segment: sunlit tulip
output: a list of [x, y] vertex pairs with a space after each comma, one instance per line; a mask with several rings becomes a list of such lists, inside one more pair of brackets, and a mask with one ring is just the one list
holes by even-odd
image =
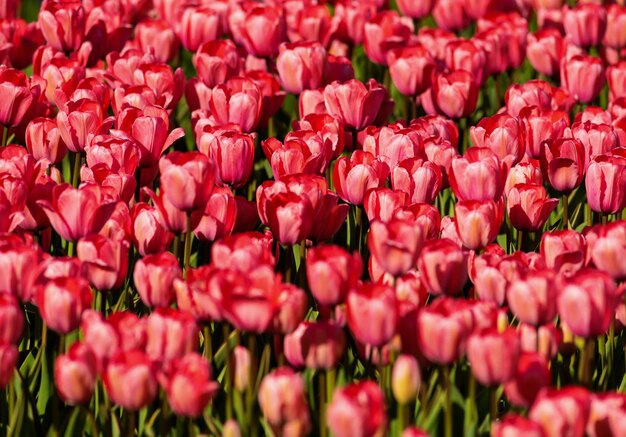
[[334, 392], [332, 403], [328, 406], [327, 419], [329, 428], [336, 437], [363, 437], [377, 435], [384, 432], [387, 420], [385, 409], [385, 403], [384, 394], [376, 383], [372, 381], [362, 381], [339, 389]]
[[155, 368], [146, 354], [138, 349], [126, 352], [120, 352], [113, 357], [106, 368], [103, 378], [107, 394], [113, 402], [129, 410], [138, 410], [148, 405], [156, 396], [158, 392], [158, 386]]
[[78, 404], [88, 402], [92, 395], [95, 388], [97, 375], [96, 368], [96, 358], [92, 351], [83, 343], [77, 342], [72, 345], [69, 351], [65, 354], [60, 355], [56, 358], [54, 368], [54, 379], [56, 388], [64, 401], [69, 404]]

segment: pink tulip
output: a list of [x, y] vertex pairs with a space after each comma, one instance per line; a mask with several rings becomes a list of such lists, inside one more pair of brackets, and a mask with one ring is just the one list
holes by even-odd
[[287, 91], [294, 94], [300, 94], [303, 90], [316, 89], [320, 88], [323, 83], [323, 78], [327, 61], [327, 53], [323, 46], [317, 42], [301, 42], [281, 45], [279, 54], [276, 60], [276, 66], [283, 88]]
[[385, 271], [394, 276], [398, 276], [408, 271], [414, 266], [424, 241], [425, 237], [423, 229], [415, 223], [405, 219], [394, 218], [387, 222], [377, 221], [371, 223], [368, 239], [368, 247], [372, 255]]
[[499, 385], [507, 382], [514, 377], [518, 360], [520, 355], [520, 341], [517, 333], [514, 328], [507, 328], [504, 332], [500, 333], [494, 328], [489, 328], [472, 334], [469, 338], [467, 344], [467, 354], [473, 374], [480, 383], [488, 386]]
[[173, 284], [175, 279], [182, 277], [182, 272], [177, 260], [169, 251], [154, 255], [149, 255], [137, 261], [134, 268], [133, 279], [136, 288], [143, 302], [147, 305], [153, 307], [168, 307], [174, 299], [174, 293]]
[[563, 26], [566, 34], [577, 46], [584, 47], [596, 46], [601, 42], [606, 30], [607, 24], [607, 18], [606, 9], [600, 5], [588, 3], [578, 5], [574, 8], [564, 7], [563, 18]]
[[556, 304], [557, 292], [556, 279], [552, 270], [540, 270], [538, 271], [529, 271], [519, 279], [512, 281], [507, 288], [507, 300], [512, 313], [522, 322], [537, 326], [551, 322], [554, 318], [556, 314]]
[[360, 130], [374, 123], [385, 98], [386, 93], [384, 88], [373, 79], [368, 82], [367, 86], [358, 80], [354, 79], [343, 83], [335, 82], [325, 87], [324, 92], [324, 102], [328, 113], [342, 121], [347, 126], [356, 130]]
[[336, 162], [333, 171], [333, 182], [338, 195], [344, 200], [355, 205], [359, 205], [363, 203], [363, 199], [366, 192], [371, 189], [383, 186], [389, 174], [389, 167], [370, 153], [357, 150], [355, 150], [350, 158], [344, 156], [339, 158]]
[[453, 72], [437, 74], [433, 80], [432, 95], [435, 106], [438, 112], [447, 116], [447, 117], [456, 119], [467, 116], [473, 112], [476, 106], [478, 95], [478, 88], [473, 74], [464, 70], [458, 70]]
[[158, 393], [158, 386], [155, 369], [147, 355], [138, 349], [126, 352], [120, 352], [113, 357], [107, 366], [103, 378], [107, 394], [113, 402], [121, 406], [126, 409], [136, 411], [146, 406], [152, 402]]
[[511, 220], [511, 224], [517, 229], [534, 232], [542, 228], [551, 213], [556, 207], [560, 200], [547, 198], [547, 194], [545, 189], [542, 185], [534, 184], [519, 184], [510, 189], [508, 194], [507, 205], [507, 212]]
[[126, 240], [118, 241], [112, 240], [97, 234], [80, 239], [77, 245], [77, 256], [86, 268], [86, 276], [94, 287], [102, 291], [111, 290], [118, 288], [122, 285], [125, 279], [128, 268], [129, 244]]
[[80, 277], [67, 277], [49, 280], [46, 284], [40, 287], [37, 291], [36, 300], [42, 317], [49, 328], [61, 334], [66, 334], [76, 329], [79, 325], [82, 313], [91, 306], [92, 298], [92, 294], [87, 281]]
[[515, 405], [527, 408], [531, 406], [542, 388], [550, 386], [552, 377], [546, 359], [538, 353], [534, 353], [522, 352], [516, 365], [515, 373], [513, 377], [505, 386], [505, 395], [510, 402]]
[[339, 326], [331, 322], [322, 321], [313, 322], [302, 322], [295, 331], [285, 337], [284, 342], [284, 350], [285, 356], [291, 365], [298, 367], [305, 366], [310, 369], [319, 369], [328, 370], [334, 368], [342, 357], [346, 348], [346, 338], [343, 329]]
[[391, 287], [377, 284], [364, 284], [348, 292], [347, 301], [348, 325], [355, 338], [361, 343], [376, 347], [386, 344], [396, 332], [398, 317], [396, 303], [396, 297]]
[[0, 323], [4, 328], [3, 332], [0, 335], [0, 343], [14, 344], [19, 342], [19, 340], [22, 334], [24, 322], [24, 315], [23, 310], [19, 302], [15, 296], [7, 292], [0, 292]]
[[546, 265], [549, 269], [553, 269], [566, 275], [573, 273], [583, 267], [586, 261], [585, 256], [587, 248], [584, 236], [579, 233], [572, 230], [562, 230], [560, 231], [545, 232], [542, 236], [540, 247], [540, 253]]
[[455, 206], [456, 227], [459, 236], [465, 247], [471, 250], [476, 250], [484, 248], [490, 243], [494, 241], [498, 234], [503, 220], [504, 212], [503, 203], [491, 200], [483, 202], [472, 200], [460, 200]]
[[329, 428], [336, 437], [364, 437], [382, 434], [387, 424], [384, 395], [375, 382], [366, 380], [359, 383], [354, 383], [335, 391], [332, 401], [327, 410], [327, 419]]
[[59, 355], [55, 360], [54, 373], [55, 386], [63, 400], [69, 404], [79, 404], [88, 402], [92, 396], [95, 388], [97, 376], [96, 367], [96, 358], [92, 351], [83, 343], [75, 342], [66, 354]]
[[501, 162], [494, 152], [486, 148], [470, 147], [463, 157], [453, 158], [448, 176], [450, 180], [451, 187], [455, 195], [461, 200], [471, 200], [484, 201], [491, 200], [498, 201], [502, 194], [506, 180], [508, 169], [505, 163]]
[[414, 31], [413, 22], [410, 18], [399, 16], [397, 12], [393, 11], [383, 11], [376, 15], [364, 25], [364, 49], [369, 59], [373, 62], [380, 65], [387, 66], [387, 54], [390, 49], [397, 48], [405, 46]]
[[348, 292], [357, 285], [362, 273], [363, 268], [361, 256], [357, 253], [350, 254], [344, 249], [338, 246], [331, 246], [319, 245], [310, 249], [307, 254], [307, 265], [306, 272], [309, 286], [313, 295], [317, 301], [323, 305], [335, 305], [343, 302]]
[[439, 240], [430, 240], [425, 243], [420, 253], [417, 263], [423, 282], [430, 293], [436, 295], [447, 295], [451, 296], [460, 293], [467, 280], [467, 260], [466, 255], [461, 248], [451, 240], [443, 238]]
[[147, 340], [145, 351], [152, 360], [156, 362], [168, 362], [174, 359], [180, 358], [197, 348], [199, 341], [199, 330], [192, 315], [186, 312], [167, 308], [158, 308], [147, 318], [146, 325]]
[[548, 388], [541, 391], [530, 409], [529, 418], [533, 421], [540, 424], [546, 437], [554, 437], [566, 435], [577, 436], [583, 436], [590, 411], [590, 397], [588, 391], [581, 387], [571, 386], [559, 390]]

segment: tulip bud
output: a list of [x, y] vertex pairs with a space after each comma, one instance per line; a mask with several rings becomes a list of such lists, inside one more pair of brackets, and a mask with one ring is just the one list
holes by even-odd
[[96, 360], [95, 356], [88, 346], [83, 343], [77, 342], [72, 345], [68, 353], [60, 355], [56, 358], [54, 370], [54, 375], [55, 385], [62, 399], [69, 404], [78, 404], [88, 402], [94, 391], [97, 377]]
[[250, 377], [251, 357], [250, 351], [244, 347], [238, 346], [233, 350], [234, 358], [234, 384], [236, 389], [241, 392], [244, 392], [248, 386]]
[[399, 404], [404, 405], [416, 399], [421, 383], [421, 378], [420, 371], [417, 360], [413, 356], [407, 355], [400, 355], [396, 360], [393, 367], [391, 381], [392, 391], [395, 398]]

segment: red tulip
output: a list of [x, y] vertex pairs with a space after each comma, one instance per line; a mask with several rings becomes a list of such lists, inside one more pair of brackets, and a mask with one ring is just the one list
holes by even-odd
[[120, 287], [124, 282], [128, 268], [129, 243], [125, 240], [119, 241], [112, 240], [98, 234], [94, 234], [83, 238], [77, 243], [77, 255], [86, 269], [86, 276], [93, 286], [101, 291], [112, 290]]
[[582, 55], [577, 55], [567, 59], [563, 59], [561, 67], [561, 84], [575, 99], [582, 103], [588, 103], [597, 98], [605, 82], [605, 74], [602, 62], [599, 58]]
[[551, 322], [554, 318], [556, 314], [556, 304], [557, 290], [555, 274], [550, 270], [540, 270], [536, 271], [529, 271], [520, 278], [513, 281], [509, 285], [507, 291], [507, 300], [510, 308], [514, 315], [522, 322], [537, 326]]
[[211, 373], [209, 364], [204, 357], [194, 352], [190, 352], [182, 357], [173, 360], [170, 367], [164, 376], [162, 384], [167, 395], [170, 406], [175, 414], [187, 417], [197, 417], [201, 415], [207, 405], [216, 393], [220, 386], [215, 382], [211, 381]]
[[585, 160], [585, 172], [593, 159], [597, 156], [608, 153], [615, 148], [619, 146], [619, 139], [615, 130], [611, 125], [603, 124], [596, 124], [590, 121], [576, 122], [572, 125], [572, 136], [581, 141], [584, 150]]
[[144, 19], [135, 26], [135, 42], [137, 47], [141, 49], [144, 53], [152, 52], [157, 60], [163, 63], [167, 63], [173, 60], [175, 55], [179, 52], [180, 42], [173, 28], [165, 20], [155, 19]]
[[348, 325], [355, 338], [361, 343], [375, 347], [383, 346], [391, 339], [396, 332], [398, 316], [395, 293], [392, 288], [381, 284], [363, 284], [347, 293], [347, 305]]
[[324, 93], [322, 88], [317, 90], [305, 90], [299, 95], [298, 102], [298, 112], [301, 118], [311, 115], [320, 115], [327, 114], [324, 99]]
[[363, 205], [369, 221], [379, 220], [383, 222], [387, 222], [394, 218], [399, 210], [406, 205], [408, 201], [406, 193], [399, 191], [386, 188], [376, 188], [366, 192]]
[[501, 333], [495, 328], [489, 328], [476, 332], [470, 336], [467, 342], [467, 354], [473, 375], [482, 384], [488, 386], [495, 386], [506, 383], [514, 377], [520, 353], [520, 341], [517, 333], [515, 329], [510, 327]]
[[286, 283], [281, 284], [277, 300], [278, 309], [274, 314], [270, 329], [270, 332], [282, 335], [289, 334], [295, 331], [298, 326], [305, 318], [309, 309], [309, 299], [307, 294], [301, 289], [292, 284]]
[[263, 5], [259, 5], [242, 12], [241, 18], [237, 17], [237, 25], [233, 26], [233, 14], [231, 14], [231, 32], [233, 33], [235, 41], [243, 45], [249, 54], [259, 57], [272, 58], [278, 53], [280, 44], [286, 40], [286, 23], [282, 8]]
[[11, 344], [0, 344], [0, 388], [4, 389], [13, 379], [19, 356], [18, 347]]
[[42, 32], [48, 44], [56, 50], [64, 52], [72, 52], [78, 49], [81, 45], [85, 36], [85, 11], [81, 3], [77, 2], [57, 2], [51, 1], [45, 3], [39, 13], [38, 21]]
[[486, 51], [472, 40], [453, 40], [446, 44], [445, 49], [445, 62], [447, 69], [451, 71], [462, 70], [470, 72], [479, 87], [484, 81], [489, 73], [486, 61]]
[[626, 21], [626, 7], [622, 4], [609, 4], [606, 9], [606, 30], [603, 42], [605, 46], [618, 50], [623, 49], [626, 45], [626, 35], [625, 31]]
[[545, 189], [542, 185], [534, 184], [518, 184], [509, 190], [507, 201], [507, 212], [510, 218], [512, 224], [516, 229], [534, 232], [542, 228], [551, 213], [556, 207], [560, 200], [547, 198], [547, 194]]
[[465, 27], [470, 23], [470, 19], [465, 9], [465, 1], [461, 0], [439, 0], [436, 3], [432, 12], [433, 17], [438, 27], [446, 31], [455, 31], [460, 30]]
[[134, 268], [133, 279], [136, 288], [143, 302], [147, 305], [153, 307], [168, 307], [174, 299], [174, 291], [173, 286], [174, 280], [182, 278], [182, 271], [178, 264], [178, 260], [169, 252], [163, 252], [155, 255], [149, 255], [137, 261]]
[[44, 91], [39, 87], [32, 84], [24, 73], [18, 70], [1, 66], [0, 71], [0, 124], [7, 128], [19, 125], [27, 117], [38, 100], [40, 92]]
[[368, 380], [348, 385], [335, 391], [332, 401], [328, 407], [327, 416], [328, 426], [335, 437], [363, 437], [384, 434], [387, 424], [384, 394], [375, 382]]
[[345, 146], [345, 132], [342, 123], [337, 119], [327, 114], [311, 114], [304, 116], [301, 120], [293, 121], [293, 127], [294, 131], [311, 131], [320, 136], [325, 144], [328, 143], [332, 151], [332, 158], [338, 158], [341, 154]]
[[283, 144], [275, 138], [269, 138], [262, 142], [262, 147], [265, 154], [271, 165], [274, 177], [277, 180], [289, 174], [323, 174], [332, 157], [332, 150], [329, 143], [324, 143], [321, 137], [313, 132], [300, 131], [287, 134]]
[[199, 330], [192, 315], [187, 312], [176, 310], [169, 308], [158, 308], [147, 317], [146, 326], [147, 340], [145, 351], [152, 360], [158, 362], [168, 362], [176, 358], [180, 358], [196, 349], [199, 341]]
[[139, 350], [132, 350], [127, 352], [120, 352], [113, 356], [106, 368], [103, 378], [107, 394], [113, 402], [121, 406], [125, 409], [136, 411], [146, 406], [152, 402], [158, 393], [158, 385], [156, 377], [156, 373], [152, 363], [145, 353]]
[[165, 197], [177, 208], [186, 211], [194, 210], [205, 207], [213, 189], [214, 179], [214, 170], [213, 165], [206, 156], [198, 152], [171, 152], [159, 160], [159, 167], [161, 174], [161, 182]]
[[566, 388], [556, 389], [548, 388], [541, 391], [532, 406], [529, 413], [529, 418], [540, 425], [543, 430], [543, 435], [547, 437], [554, 437], [566, 435], [583, 437], [590, 411], [590, 397], [588, 391], [581, 387], [571, 386]]
[[580, 4], [573, 8], [566, 6], [563, 10], [563, 26], [566, 34], [577, 46], [584, 47], [596, 46], [601, 42], [606, 30], [607, 24], [607, 18], [606, 9], [598, 4]]
[[307, 254], [307, 266], [306, 271], [309, 287], [316, 300], [323, 305], [335, 305], [343, 302], [348, 292], [355, 287], [361, 276], [363, 268], [361, 256], [357, 253], [351, 254], [339, 246], [330, 246], [320, 245], [310, 249]]
[[540, 249], [541, 254], [547, 267], [565, 274], [570, 274], [582, 268], [585, 263], [586, 244], [585, 239], [581, 234], [571, 230], [563, 230], [544, 233], [541, 240]]
[[198, 148], [201, 152], [210, 157], [214, 164], [215, 168], [215, 179], [218, 184], [240, 187], [246, 183], [251, 176], [254, 160], [254, 147], [255, 134], [248, 134], [238, 133], [234, 131], [228, 131], [214, 135], [211, 133], [202, 133], [198, 143]]
[[42, 117], [38, 117], [30, 122], [26, 128], [25, 137], [26, 149], [32, 154], [36, 160], [46, 159], [53, 164], [59, 163], [67, 153], [67, 149], [61, 138], [57, 125], [56, 120]]
[[339, 22], [339, 33], [343, 40], [351, 44], [362, 44], [364, 35], [364, 24], [377, 14], [377, 5], [373, 2], [362, 2], [351, 0], [342, 2], [336, 4], [335, 16]]
[[0, 292], [0, 323], [4, 328], [3, 332], [0, 335], [0, 344], [18, 343], [23, 331], [24, 319], [24, 315], [23, 310], [19, 302], [15, 296], [7, 292]]
[[358, 131], [374, 123], [385, 98], [386, 94], [385, 88], [372, 79], [366, 85], [355, 79], [343, 83], [335, 82], [325, 87], [324, 92], [324, 100], [327, 112], [341, 121], [347, 126]]
[[220, 321], [223, 319], [222, 302], [222, 293], [220, 280], [222, 271], [215, 268], [209, 265], [205, 265], [195, 269], [188, 269], [186, 280], [175, 279], [173, 284], [176, 295], [176, 300], [178, 308], [193, 315], [197, 321]]
[[568, 193], [581, 184], [584, 176], [585, 162], [584, 150], [581, 142], [574, 138], [561, 138], [554, 140], [549, 140], [543, 144], [541, 151], [541, 168], [544, 177], [555, 190], [564, 193]]
[[389, 72], [395, 86], [404, 96], [414, 97], [426, 91], [431, 86], [432, 75], [435, 71], [436, 65], [429, 53], [422, 45], [414, 45], [406, 47], [400, 47], [387, 51], [387, 62], [389, 66]]
[[425, 243], [420, 253], [417, 263], [424, 284], [430, 293], [436, 295], [456, 295], [461, 291], [467, 280], [467, 261], [466, 254], [453, 241], [444, 238], [439, 240], [430, 240]]
[[459, 236], [465, 247], [472, 250], [482, 249], [495, 240], [499, 232], [502, 223], [504, 210], [502, 202], [498, 202], [490, 201], [484, 202], [468, 200], [469, 201], [459, 201], [455, 206], [456, 227]]
[[282, 430], [292, 430], [296, 436], [308, 434], [311, 426], [304, 381], [301, 375], [296, 373], [290, 367], [279, 367], [268, 374], [264, 377], [259, 388], [258, 401], [265, 420], [280, 434], [283, 434]]
[[393, 11], [384, 11], [378, 13], [364, 25], [364, 46], [365, 52], [370, 60], [375, 63], [380, 65], [387, 66], [387, 54], [390, 49], [402, 47], [406, 45], [414, 31], [413, 21], [408, 17], [399, 16], [397, 12]]
[[259, 232], [251, 232], [236, 234], [227, 237], [214, 243], [211, 249], [211, 257], [213, 265], [220, 269], [235, 269], [241, 272], [247, 272], [260, 265], [266, 265], [274, 267], [276, 262], [272, 252], [273, 240], [271, 234], [268, 230], [265, 235]]
[[491, 433], [491, 437], [512, 437], [522, 435], [529, 437], [545, 437], [544, 433], [541, 426], [535, 422], [524, 417], [511, 414], [507, 414], [503, 419], [494, 422]]
[[294, 94], [299, 94], [304, 90], [316, 89], [320, 88], [323, 82], [324, 74], [327, 61], [327, 53], [323, 46], [317, 42], [298, 42], [300, 43], [282, 44], [280, 47], [280, 51], [276, 61], [276, 68], [278, 72], [282, 86], [287, 91]]
[[470, 135], [475, 146], [489, 148], [503, 162], [507, 163], [509, 168], [520, 161], [524, 155], [525, 151], [524, 127], [518, 119], [507, 114], [498, 114], [491, 117], [483, 118], [477, 125], [470, 128]]
[[335, 37], [335, 33], [339, 24], [337, 20], [334, 20], [329, 9], [323, 4], [298, 4], [287, 6], [285, 11], [288, 28], [287, 32], [289, 40], [293, 42], [310, 41], [318, 41], [326, 47], [331, 43], [330, 39]]
[[441, 73], [435, 76], [433, 81], [432, 94], [434, 103], [437, 111], [451, 118], [459, 118], [467, 116], [473, 112], [477, 103], [478, 89], [474, 76], [469, 72], [462, 70], [458, 70], [450, 73]]
[[514, 84], [509, 87], [505, 94], [505, 101], [507, 112], [513, 116], [519, 116], [523, 109], [534, 106], [538, 111], [552, 110], [555, 89], [551, 85], [546, 82], [536, 80], [532, 80], [521, 84]]
[[97, 376], [96, 363], [96, 357], [86, 344], [79, 342], [75, 342], [71, 347], [67, 353], [58, 356], [55, 361], [54, 372], [55, 385], [61, 398], [68, 404], [79, 404], [88, 402], [92, 396], [95, 388]]
[[231, 123], [239, 124], [243, 132], [252, 132], [256, 127], [259, 122], [261, 115], [263, 94], [255, 82], [248, 78], [238, 77], [233, 77], [223, 84], [219, 85], [212, 90], [208, 106], [217, 123], [223, 125]]
[[422, 160], [418, 158], [409, 158], [399, 163], [394, 169], [392, 175], [392, 185], [394, 189], [406, 192], [410, 199], [410, 203], [432, 203], [442, 188], [442, 176], [441, 171], [437, 165], [431, 162]]
[[494, 152], [487, 148], [471, 147], [467, 151], [463, 157], [453, 158], [448, 176], [450, 180], [451, 187], [455, 195], [461, 200], [476, 200], [481, 202], [491, 200], [498, 201], [502, 194], [508, 170], [507, 166], [498, 159]]
[[626, 247], [626, 222], [620, 221], [599, 227], [597, 237], [592, 240], [587, 232], [586, 237], [591, 259], [596, 268], [607, 273], [615, 280], [619, 281], [626, 277], [626, 273], [622, 260], [626, 254], [624, 250]]
[[389, 167], [369, 153], [357, 150], [355, 150], [350, 158], [344, 156], [338, 159], [333, 170], [333, 182], [338, 195], [347, 202], [357, 205], [362, 204], [365, 193], [372, 188], [377, 188], [383, 186], [389, 174]]
[[204, 208], [194, 211], [191, 215], [191, 226], [196, 237], [202, 241], [214, 241], [232, 233], [234, 228], [237, 216], [237, 203], [230, 189], [226, 187], [216, 187], [210, 196]]
[[561, 59], [567, 44], [562, 35], [557, 29], [542, 29], [532, 34], [528, 34], [528, 44], [526, 50], [527, 57], [531, 64], [538, 72], [547, 76], [552, 76], [559, 72]]
[[221, 18], [217, 12], [209, 6], [200, 6], [198, 7], [187, 7], [182, 14], [179, 27], [177, 33], [183, 46], [188, 50], [192, 52], [196, 52], [204, 42], [214, 41], [219, 39], [222, 33]]
[[223, 40], [214, 40], [208, 41], [199, 46], [192, 59], [194, 65], [199, 78], [202, 80], [207, 87], [214, 87], [239, 74], [242, 66], [242, 60], [233, 41], [229, 39]]
[[131, 209], [132, 221], [132, 235], [134, 244], [138, 251], [142, 256], [161, 253], [169, 247], [174, 237], [160, 222], [159, 214], [156, 208], [151, 207], [145, 203], [138, 203]]
[[408, 271], [414, 266], [425, 239], [424, 231], [420, 225], [405, 219], [394, 218], [386, 222], [372, 221], [368, 238], [368, 247], [372, 255], [385, 271], [394, 276], [398, 276]]
[[87, 281], [81, 277], [63, 277], [49, 280], [46, 284], [39, 287], [37, 291], [36, 300], [41, 316], [49, 328], [61, 334], [66, 334], [76, 329], [79, 325], [82, 313], [91, 306], [92, 298], [92, 294]]
[[585, 184], [587, 195], [587, 202], [592, 210], [598, 212], [605, 214], [615, 213], [623, 209], [626, 204], [626, 198], [624, 188], [626, 185], [626, 159], [620, 156], [610, 155], [599, 155], [591, 161], [587, 170], [587, 174], [585, 180]]
[[575, 335], [588, 338], [604, 334], [608, 329], [614, 314], [616, 303], [615, 282], [608, 274], [596, 270], [584, 269], [579, 271], [569, 279], [559, 291], [557, 304], [560, 318]]
[[527, 408], [531, 406], [541, 389], [551, 386], [552, 376], [546, 360], [543, 356], [537, 353], [522, 352], [516, 365], [515, 373], [511, 380], [507, 382], [504, 389], [507, 399], [514, 405]]
[[605, 435], [618, 435], [625, 424], [626, 414], [626, 400], [623, 393], [611, 392], [599, 394], [593, 393], [591, 397], [590, 413], [586, 428], [586, 435], [593, 437], [599, 437]]
[[320, 321], [314, 322], [302, 322], [295, 331], [286, 336], [284, 340], [284, 350], [285, 356], [292, 366], [301, 367], [305, 366], [310, 369], [317, 369], [328, 370], [334, 368], [342, 357], [346, 348], [346, 339], [343, 328], [332, 322]]

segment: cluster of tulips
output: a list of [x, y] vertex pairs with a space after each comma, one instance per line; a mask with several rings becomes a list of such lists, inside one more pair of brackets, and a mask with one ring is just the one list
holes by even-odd
[[340, 437], [454, 435], [606, 437], [626, 435], [626, 186], [626, 52], [626, 8], [621, 1], [503, 0], [265, 0], [132, 0], [64, 1], [0, 0], [0, 435], [118, 435], [330, 436]]

